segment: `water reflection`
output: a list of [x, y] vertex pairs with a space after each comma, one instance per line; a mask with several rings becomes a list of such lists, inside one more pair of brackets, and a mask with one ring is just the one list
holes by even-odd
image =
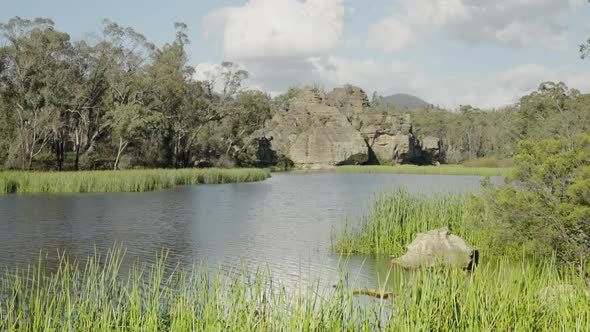
[[[35, 260], [41, 251], [51, 254], [60, 251], [82, 259], [97, 252], [104, 253], [118, 242], [126, 248], [127, 262], [138, 260], [153, 260], [163, 247], [169, 250], [169, 262], [189, 266], [198, 261], [204, 261], [230, 269], [242, 264], [253, 266], [265, 264], [280, 278], [308, 278], [319, 273], [331, 279], [336, 277], [343, 262], [342, 258], [329, 252], [330, 234], [333, 228], [343, 224], [346, 219], [354, 222], [365, 212], [375, 194], [392, 189], [396, 186], [406, 186], [410, 191], [428, 193], [473, 191], [479, 188], [479, 177], [459, 176], [372, 174], [319, 174], [274, 174], [271, 179], [259, 183], [191, 186], [167, 191], [148, 193], [4, 196], [0, 198], [0, 267], [22, 265]], [[360, 284], [375, 284], [382, 280], [389, 267], [387, 258], [353, 257], [348, 262], [349, 276], [356, 276]]]

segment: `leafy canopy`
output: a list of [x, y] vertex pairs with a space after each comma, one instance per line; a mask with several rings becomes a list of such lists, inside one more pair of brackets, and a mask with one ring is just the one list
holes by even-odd
[[585, 134], [571, 138], [537, 141], [529, 140], [521, 142], [518, 147], [518, 152], [514, 159], [515, 170], [513, 175], [502, 188], [487, 187], [484, 201], [491, 218], [488, 223], [489, 231], [497, 233], [497, 240], [516, 248], [524, 247], [540, 255], [550, 255], [554, 253], [563, 261], [575, 261], [590, 254], [590, 135]]

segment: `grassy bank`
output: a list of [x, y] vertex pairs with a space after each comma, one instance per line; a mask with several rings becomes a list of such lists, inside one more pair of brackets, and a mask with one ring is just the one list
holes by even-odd
[[154, 169], [149, 170], [100, 171], [66, 172], [53, 173], [45, 172], [0, 172], [0, 194], [15, 193], [82, 193], [127, 192], [142, 192], [166, 189], [181, 185], [214, 184], [261, 181], [270, 177], [270, 172], [265, 169]]
[[399, 255], [405, 252], [406, 247], [415, 237], [417, 233], [447, 226], [456, 234], [475, 244], [481, 244], [484, 240], [483, 235], [475, 230], [473, 222], [476, 218], [474, 210], [469, 208], [468, 200], [464, 196], [447, 194], [443, 195], [427, 196], [409, 193], [404, 189], [397, 189], [392, 192], [382, 194], [373, 201], [368, 215], [364, 216], [358, 225], [347, 225], [332, 234], [332, 247], [335, 252], [342, 254], [365, 254], [378, 255], [382, 254]]
[[468, 167], [461, 165], [422, 166], [409, 165], [387, 166], [378, 166], [341, 166], [336, 168], [337, 172], [348, 173], [381, 173], [404, 174], [435, 175], [462, 175], [485, 176], [505, 176], [509, 174], [512, 168], [475, 167]]
[[481, 158], [477, 159], [467, 160], [462, 163], [463, 166], [468, 167], [492, 168], [510, 168], [515, 166], [513, 159], [502, 159], [487, 157], [489, 158]]
[[399, 280], [389, 300], [360, 301], [352, 295], [354, 286], [341, 283], [341, 287], [333, 288], [308, 287], [301, 284], [287, 285], [273, 279], [269, 270], [247, 271], [241, 270], [223, 274], [198, 267], [188, 270], [168, 271], [163, 258], [154, 264], [140, 264], [123, 278], [121, 271], [121, 255], [116, 253], [103, 260], [92, 256], [83, 267], [62, 257], [60, 266], [55, 273], [46, 273], [42, 266], [19, 270], [12, 270], [0, 277], [0, 331], [293, 331], [455, 331], [462, 330], [485, 331], [555, 331], [580, 331], [590, 326], [590, 300], [581, 277], [573, 270], [559, 272], [551, 262], [543, 265], [517, 264], [500, 260], [483, 266], [468, 276], [459, 271], [435, 272], [423, 270]]
[[409, 297], [393, 298], [394, 308], [393, 315], [401, 314], [401, 324], [394, 323], [395, 330], [450, 330], [515, 331], [519, 330], [552, 331], [570, 331], [587, 330], [586, 324], [590, 323], [590, 280], [586, 272], [589, 266], [585, 261], [570, 265], [555, 264], [555, 260], [527, 255], [522, 251], [512, 250], [492, 244], [492, 239], [481, 226], [482, 216], [469, 196], [455, 196], [451, 195], [425, 196], [410, 194], [401, 188], [393, 192], [384, 194], [375, 199], [368, 215], [363, 218], [359, 224], [348, 225], [333, 234], [332, 249], [340, 254], [402, 255], [417, 233], [447, 226], [455, 233], [480, 249], [481, 263], [471, 276], [465, 278], [460, 271], [433, 271], [421, 270], [411, 275], [408, 286], [403, 284], [397, 293], [404, 292]]

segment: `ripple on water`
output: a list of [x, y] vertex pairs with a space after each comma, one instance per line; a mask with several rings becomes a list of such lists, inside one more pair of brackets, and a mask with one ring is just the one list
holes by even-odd
[[[480, 177], [470, 176], [407, 175], [389, 174], [335, 174], [331, 173], [293, 174], [274, 174], [271, 179], [259, 183], [190, 186], [159, 192], [137, 193], [0, 196], [0, 267], [10, 267], [35, 262], [41, 250], [49, 255], [48, 267], [57, 264], [55, 252], [59, 251], [82, 260], [96, 252], [104, 253], [118, 243], [126, 248], [125, 268], [137, 261], [153, 261], [162, 248], [167, 248], [170, 266], [190, 267], [197, 262], [206, 262], [210, 265], [219, 265], [228, 272], [243, 264], [252, 268], [264, 263], [279, 278], [293, 283], [302, 281], [309, 282], [321, 274], [330, 283], [337, 279], [343, 264], [343, 259], [328, 252], [332, 228], [343, 225], [344, 221], [355, 222], [366, 210], [375, 194], [391, 190], [397, 186], [404, 186], [413, 192], [458, 192], [478, 190]], [[346, 269], [348, 274], [365, 283], [372, 283], [383, 277], [383, 260], [367, 257], [352, 257]]]

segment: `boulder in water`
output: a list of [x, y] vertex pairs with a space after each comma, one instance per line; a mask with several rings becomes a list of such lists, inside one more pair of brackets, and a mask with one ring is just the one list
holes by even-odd
[[415, 239], [408, 247], [407, 253], [398, 258], [394, 258], [391, 262], [408, 269], [417, 268], [424, 266], [429, 267], [440, 266], [457, 267], [470, 270], [473, 269], [478, 262], [478, 252], [459, 236], [453, 235], [447, 227], [439, 229], [433, 230], [423, 233], [418, 233]]

